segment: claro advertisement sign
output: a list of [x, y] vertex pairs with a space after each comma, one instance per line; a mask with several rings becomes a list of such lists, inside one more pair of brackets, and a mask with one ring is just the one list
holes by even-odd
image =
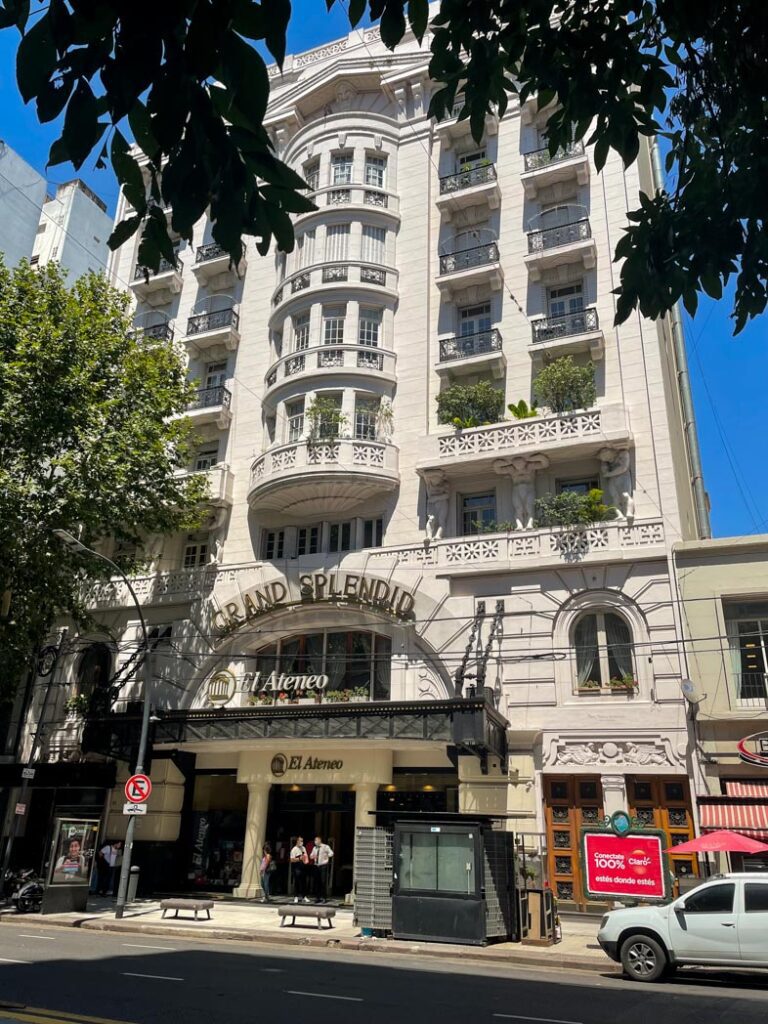
[[663, 835], [658, 833], [632, 834], [620, 836], [607, 832], [592, 832], [585, 831], [582, 835], [583, 868], [586, 888], [590, 897], [602, 897], [607, 896], [645, 900], [661, 900], [669, 895], [670, 878], [664, 850], [665, 843]]

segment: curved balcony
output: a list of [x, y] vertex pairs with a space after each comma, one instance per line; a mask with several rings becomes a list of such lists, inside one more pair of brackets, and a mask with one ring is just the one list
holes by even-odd
[[240, 339], [239, 330], [239, 315], [231, 305], [220, 309], [207, 308], [199, 312], [195, 312], [188, 318], [185, 339], [188, 346], [199, 353], [218, 345], [222, 345], [229, 350], [236, 350]]
[[471, 247], [448, 252], [439, 256], [439, 275], [436, 280], [440, 290], [449, 296], [453, 291], [480, 284], [489, 284], [492, 290], [499, 290], [503, 282], [503, 271], [501, 267], [499, 250], [497, 240], [492, 240]]
[[362, 183], [340, 183], [325, 186], [314, 191], [310, 197], [319, 209], [296, 216], [295, 222], [304, 224], [311, 219], [322, 219], [323, 215], [330, 208], [339, 207], [369, 216], [374, 211], [381, 214], [389, 220], [399, 224], [400, 219], [398, 194], [386, 189]]
[[336, 438], [316, 441], [304, 440], [271, 448], [256, 459], [252, 465], [248, 501], [251, 508], [263, 512], [273, 512], [292, 517], [314, 517], [347, 513], [365, 502], [393, 491], [399, 485], [398, 449], [390, 442]]
[[315, 380], [327, 376], [355, 376], [372, 377], [392, 383], [396, 381], [395, 365], [396, 361], [395, 353], [383, 348], [351, 344], [334, 345], [322, 344], [284, 355], [271, 366], [265, 377], [265, 392], [275, 401], [282, 386], [307, 376]]
[[242, 278], [248, 265], [244, 255], [237, 267], [231, 263], [230, 254], [218, 243], [213, 241], [197, 247], [194, 264], [192, 270], [199, 283], [214, 289], [233, 284], [237, 278]]
[[174, 337], [174, 323], [162, 312], [155, 310], [151, 310], [137, 317], [131, 333], [135, 339], [156, 340], [172, 342]]
[[290, 312], [292, 306], [302, 304], [307, 300], [303, 292], [311, 291], [323, 294], [342, 291], [344, 297], [349, 297], [350, 292], [358, 291], [368, 295], [397, 299], [398, 271], [391, 267], [371, 264], [360, 260], [350, 259], [342, 261], [317, 263], [297, 271], [286, 277], [273, 294], [272, 301], [273, 312], [270, 318], [270, 327], [274, 325]]
[[585, 152], [583, 141], [575, 141], [551, 154], [548, 147], [524, 154], [524, 171], [521, 178], [527, 198], [535, 200], [540, 190], [567, 181], [576, 180], [579, 185], [588, 185], [590, 170], [589, 159]]
[[506, 359], [502, 350], [502, 336], [497, 328], [468, 335], [453, 335], [439, 340], [439, 361], [436, 366], [437, 372], [452, 378], [488, 370], [497, 378], [502, 376], [506, 365]]
[[500, 202], [500, 193], [495, 165], [489, 161], [440, 178], [439, 183], [440, 193], [436, 200], [438, 207], [448, 220], [456, 213], [474, 206], [484, 205], [491, 209], [498, 209]]
[[543, 363], [547, 357], [583, 351], [589, 352], [594, 360], [602, 358], [604, 351], [604, 336], [599, 324], [598, 311], [594, 308], [587, 308], [559, 316], [544, 317], [531, 321], [532, 340], [529, 351], [534, 361]]
[[588, 218], [584, 217], [561, 225], [528, 231], [528, 254], [524, 258], [532, 281], [538, 281], [546, 271], [566, 264], [581, 264], [584, 270], [594, 269], [596, 257], [596, 246], [591, 234], [591, 227]]
[[195, 397], [187, 408], [186, 415], [197, 425], [213, 423], [220, 429], [225, 429], [231, 421], [231, 400], [232, 396], [230, 391], [225, 385], [218, 385], [199, 389]]

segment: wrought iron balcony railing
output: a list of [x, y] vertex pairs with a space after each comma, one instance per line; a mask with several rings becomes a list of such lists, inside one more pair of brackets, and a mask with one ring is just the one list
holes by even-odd
[[591, 238], [591, 229], [587, 217], [579, 220], [555, 227], [539, 229], [528, 233], [528, 253], [532, 254]]
[[498, 329], [493, 328], [488, 330], [465, 336], [456, 336], [440, 340], [440, 361], [443, 362], [468, 358], [501, 350], [502, 346], [502, 338]]
[[212, 242], [207, 244], [197, 247], [196, 254], [196, 264], [202, 263], [223, 257], [228, 256], [227, 251], [218, 242]]
[[474, 166], [440, 178], [440, 195], [446, 195], [496, 180], [497, 176], [495, 165], [490, 163]]
[[[157, 275], [176, 270], [179, 274], [183, 265], [179, 262], [176, 266], [168, 260], [161, 258], [158, 269], [156, 273]], [[135, 268], [134, 281], [144, 278], [147, 272], [152, 276], [157, 276], [153, 272], [139, 263], [137, 263]]]
[[499, 259], [499, 251], [497, 242], [493, 241], [485, 244], [441, 256], [439, 262], [441, 275], [453, 273], [480, 266], [497, 263]]
[[157, 324], [136, 328], [133, 332], [134, 337], [139, 338], [168, 341], [172, 341], [174, 336], [174, 330], [173, 326], [169, 321]]
[[599, 330], [599, 320], [597, 310], [593, 308], [589, 308], [558, 316], [552, 316], [539, 319], [532, 323], [532, 343], [541, 343], [553, 341], [562, 338]]
[[239, 322], [239, 317], [235, 309], [229, 308], [221, 310], [202, 313], [191, 316], [187, 323], [187, 335], [190, 336], [231, 326], [236, 330]]
[[558, 149], [552, 156], [547, 146], [524, 155], [524, 166], [526, 172], [537, 170], [550, 164], [559, 162], [577, 156], [584, 155], [584, 146], [582, 140], [570, 142], [567, 146]]
[[188, 411], [221, 406], [225, 408], [229, 408], [231, 404], [231, 393], [227, 387], [223, 385], [204, 388], [198, 390], [196, 396], [188, 406]]

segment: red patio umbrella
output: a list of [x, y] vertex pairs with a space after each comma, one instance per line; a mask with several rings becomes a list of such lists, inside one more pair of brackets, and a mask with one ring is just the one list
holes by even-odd
[[669, 848], [665, 852], [680, 853], [723, 852], [733, 852], [749, 854], [754, 853], [768, 852], [768, 844], [756, 840], [737, 832], [726, 830], [720, 830], [706, 833], [691, 841]]

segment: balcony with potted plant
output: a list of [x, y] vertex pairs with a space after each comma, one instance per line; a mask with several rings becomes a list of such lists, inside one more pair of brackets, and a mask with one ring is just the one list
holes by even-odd
[[439, 193], [436, 201], [438, 208], [448, 221], [457, 213], [475, 206], [485, 206], [491, 211], [499, 208], [501, 196], [495, 164], [489, 159], [483, 158], [460, 164], [458, 171], [439, 177]]

